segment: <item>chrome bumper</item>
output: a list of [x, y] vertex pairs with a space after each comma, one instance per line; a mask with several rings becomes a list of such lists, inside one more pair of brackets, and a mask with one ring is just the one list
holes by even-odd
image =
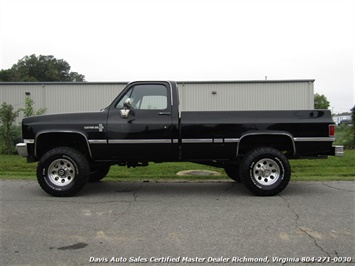
[[16, 149], [19, 155], [24, 157], [28, 157], [27, 143], [19, 143], [16, 145]]
[[342, 157], [344, 154], [344, 150], [343, 146], [337, 145], [335, 146], [333, 146], [333, 151], [335, 156], [340, 157]]

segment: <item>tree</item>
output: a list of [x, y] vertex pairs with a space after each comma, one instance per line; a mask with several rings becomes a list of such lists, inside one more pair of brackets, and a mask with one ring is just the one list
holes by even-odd
[[14, 126], [14, 123], [19, 114], [19, 110], [15, 111], [14, 110], [13, 106], [4, 102], [1, 107], [0, 110], [1, 135], [1, 136], [4, 141], [4, 143], [0, 143], [4, 146], [3, 147], [2, 153], [9, 154], [13, 153], [14, 151], [14, 147], [13, 138], [11, 137]]
[[10, 69], [0, 71], [0, 81], [11, 82], [52, 82], [57, 81], [78, 82], [85, 81], [85, 76], [76, 72], [70, 72], [71, 67], [65, 60], [61, 59], [57, 59], [52, 55], [39, 55], [38, 58], [35, 54], [31, 54], [33, 55], [23, 57], [18, 63], [13, 65]]
[[330, 105], [330, 103], [327, 99], [326, 96], [318, 94], [317, 92], [314, 96], [314, 108], [317, 109], [328, 109]]

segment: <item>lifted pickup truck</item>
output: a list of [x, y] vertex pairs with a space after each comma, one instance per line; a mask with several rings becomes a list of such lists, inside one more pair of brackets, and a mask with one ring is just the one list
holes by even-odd
[[96, 182], [105, 177], [112, 165], [133, 167], [140, 166], [147, 166], [149, 162], [174, 162], [189, 161], [224, 168], [229, 177], [244, 184], [255, 195], [270, 196], [281, 192], [288, 184], [291, 174], [289, 159], [308, 158], [325, 158], [329, 155], [343, 156], [343, 147], [331, 145], [335, 139], [335, 125], [328, 110], [264, 111], [229, 111], [179, 112], [178, 88], [175, 82], [165, 81], [131, 82], [108, 107], [98, 112], [47, 115], [25, 118], [22, 122], [23, 143], [17, 144], [17, 150], [20, 155], [27, 157], [28, 162], [38, 161], [37, 178], [41, 188], [52, 196], [71, 196], [77, 193], [89, 182]]

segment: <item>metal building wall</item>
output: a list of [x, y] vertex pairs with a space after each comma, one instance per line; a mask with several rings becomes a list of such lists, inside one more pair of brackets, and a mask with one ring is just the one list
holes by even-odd
[[[34, 108], [37, 110], [44, 107], [43, 102], [43, 91], [42, 86], [38, 84], [24, 83], [10, 83], [6, 84], [2, 83], [0, 86], [0, 105], [4, 102], [13, 106], [15, 111], [21, 108], [25, 108], [25, 103], [26, 93], [30, 92], [30, 97], [35, 101]], [[20, 112], [19, 117], [16, 122], [20, 122], [23, 118], [23, 114], [24, 113]]]
[[[108, 106], [111, 102], [123, 89], [126, 85], [126, 83], [0, 83], [0, 105], [4, 102], [13, 106], [15, 110], [25, 107], [25, 98], [27, 97], [26, 92], [35, 101], [34, 109], [47, 108], [46, 114], [73, 112], [97, 111]], [[17, 122], [22, 121], [23, 115], [21, 112]]]
[[86, 83], [76, 84], [72, 83], [70, 84], [45, 84], [45, 92], [43, 105], [48, 108], [48, 113], [78, 112], [97, 111], [108, 106], [117, 95], [122, 91], [126, 84], [124, 83], [120, 84], [106, 83]]
[[[298, 110], [313, 109], [314, 105], [314, 91], [313, 84], [314, 80], [291, 80], [287, 81], [227, 81], [205, 82], [178, 82], [180, 102], [180, 111], [186, 111], [259, 110]], [[30, 93], [30, 97], [34, 100], [36, 111], [40, 108], [47, 108], [47, 114], [70, 112], [74, 112], [97, 111], [107, 106], [123, 89], [127, 83], [123, 82], [116, 83], [110, 82], [94, 83], [90, 82], [78, 83], [0, 83], [0, 103], [5, 102], [14, 106], [14, 109], [25, 108], [26, 91]], [[18, 120], [19, 122], [23, 117], [21, 114]]]
[[179, 89], [180, 107], [181, 111], [203, 111], [214, 110], [219, 111], [242, 110], [305, 110], [314, 108], [314, 91], [313, 84], [314, 80], [292, 80], [290, 81], [272, 81], [214, 82], [183, 82], [179, 83]]

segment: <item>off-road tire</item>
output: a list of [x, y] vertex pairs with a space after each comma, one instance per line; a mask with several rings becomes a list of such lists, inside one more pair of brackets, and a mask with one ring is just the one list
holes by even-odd
[[284, 190], [289, 182], [291, 175], [291, 170], [290, 165], [286, 157], [279, 151], [273, 148], [267, 147], [261, 147], [253, 150], [246, 154], [241, 162], [240, 175], [242, 182], [250, 191], [256, 195], [263, 196], [272, 196], [277, 194]]
[[53, 196], [60, 197], [67, 197], [75, 195], [85, 186], [88, 181], [89, 175], [89, 165], [87, 160], [84, 155], [75, 149], [68, 147], [58, 147], [50, 150], [42, 156], [37, 167], [37, 179], [39, 184], [44, 191]]

